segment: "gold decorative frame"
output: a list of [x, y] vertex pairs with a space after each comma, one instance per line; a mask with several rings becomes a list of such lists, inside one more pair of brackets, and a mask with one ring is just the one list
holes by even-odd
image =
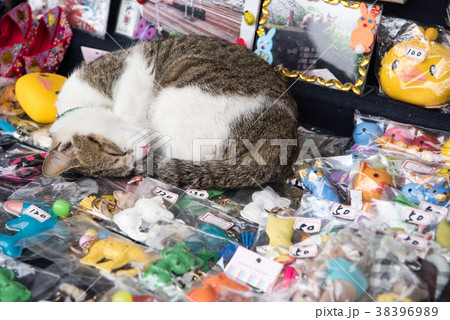
[[[360, 95], [361, 91], [359, 87], [364, 84], [368, 66], [370, 61], [370, 55], [367, 55], [361, 62], [357, 69], [360, 76], [354, 84], [349, 82], [349, 83], [342, 84], [338, 79], [332, 79], [326, 82], [323, 78], [312, 75], [308, 77], [306, 74], [298, 70], [290, 71], [286, 68], [277, 65], [274, 69], [276, 72], [280, 72], [283, 76], [291, 78], [299, 78], [304, 81], [312, 83], [317, 83], [320, 85], [327, 87], [335, 86], [338, 90], [347, 91], [352, 90], [355, 94]], [[262, 12], [262, 16], [259, 21], [257, 33], [260, 36], [265, 33], [263, 26], [267, 21], [269, 16], [269, 11], [266, 7], [270, 4], [271, 0], [263, 0], [261, 12]], [[322, 1], [328, 4], [333, 5], [341, 4], [345, 7], [353, 9], [358, 9], [360, 6], [360, 2], [355, 2], [351, 3], [347, 0], [307, 0], [313, 2]]]

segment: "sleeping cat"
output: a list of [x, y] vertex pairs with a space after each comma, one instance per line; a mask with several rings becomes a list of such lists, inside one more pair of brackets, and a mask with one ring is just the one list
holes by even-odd
[[[42, 171], [44, 176], [52, 177], [70, 169], [92, 176], [122, 177], [135, 172], [137, 163], [152, 149], [152, 160], [147, 169], [155, 178], [179, 187], [228, 189], [257, 185], [272, 181], [285, 179], [291, 172], [291, 167], [298, 153], [296, 129], [297, 123], [297, 106], [285, 87], [284, 81], [273, 71], [271, 66], [242, 46], [218, 39], [198, 36], [180, 36], [157, 42], [145, 42], [125, 50], [114, 51], [74, 71], [61, 89], [56, 103], [58, 118], [50, 129], [53, 141], [53, 146], [44, 163]], [[155, 134], [168, 138], [163, 150], [153, 150], [152, 140], [147, 137]], [[196, 156], [203, 147], [210, 154], [207, 160]], [[284, 145], [280, 147], [280, 139], [290, 139]]]

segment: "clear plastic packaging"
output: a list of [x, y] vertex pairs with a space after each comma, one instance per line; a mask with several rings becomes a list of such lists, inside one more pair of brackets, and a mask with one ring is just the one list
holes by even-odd
[[72, 27], [86, 32], [96, 37], [103, 38], [105, 37], [107, 31], [107, 27], [110, 5], [110, 0], [99, 0], [95, 1], [89, 0], [80, 1], [64, 0], [58, 0], [60, 6], [64, 11]]
[[447, 105], [450, 98], [450, 33], [441, 26], [428, 27], [409, 20], [389, 17], [383, 17], [377, 39], [378, 43], [378, 59], [376, 68], [380, 84], [380, 93], [395, 99], [428, 108], [439, 108]]
[[59, 279], [58, 275], [50, 272], [15, 260], [10, 259], [4, 260], [0, 255], [0, 302], [14, 302], [37, 301], [45, 300], [53, 294], [58, 283]]

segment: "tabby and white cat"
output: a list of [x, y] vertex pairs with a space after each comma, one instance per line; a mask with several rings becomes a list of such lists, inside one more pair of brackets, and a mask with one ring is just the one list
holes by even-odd
[[[291, 172], [291, 167], [298, 153], [296, 129], [297, 123], [297, 106], [285, 87], [284, 81], [273, 71], [272, 67], [244, 47], [219, 39], [196, 36], [180, 36], [157, 42], [146, 42], [124, 50], [115, 51], [73, 72], [60, 91], [56, 104], [59, 116], [50, 129], [53, 140], [53, 146], [44, 163], [42, 171], [45, 177], [53, 177], [69, 169], [93, 176], [127, 176], [135, 171], [133, 164], [141, 158], [129, 143], [147, 129], [171, 139], [164, 146], [170, 145], [170, 156], [157, 151], [153, 154], [152, 175], [156, 178], [179, 187], [228, 189], [261, 184], [272, 181], [285, 179]], [[211, 139], [224, 142], [217, 144], [213, 159], [196, 161], [194, 144], [202, 139]], [[280, 147], [278, 139], [292, 139], [289, 146]], [[232, 139], [236, 144], [227, 143]]]

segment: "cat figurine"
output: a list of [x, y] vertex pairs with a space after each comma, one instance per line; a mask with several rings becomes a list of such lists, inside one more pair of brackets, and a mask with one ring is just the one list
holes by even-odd
[[[141, 170], [160, 180], [181, 188], [228, 189], [260, 185], [267, 182], [286, 179], [298, 154], [297, 137], [297, 105], [287, 91], [284, 82], [263, 59], [241, 46], [220, 39], [198, 36], [179, 36], [156, 42], [144, 42], [130, 48], [110, 53], [74, 71], [67, 80], [59, 93], [56, 103], [58, 117], [50, 129], [53, 145], [44, 162], [42, 172], [45, 177], [53, 177], [70, 169], [92, 176], [107, 177], [124, 177]], [[141, 168], [137, 163], [144, 163]]]

